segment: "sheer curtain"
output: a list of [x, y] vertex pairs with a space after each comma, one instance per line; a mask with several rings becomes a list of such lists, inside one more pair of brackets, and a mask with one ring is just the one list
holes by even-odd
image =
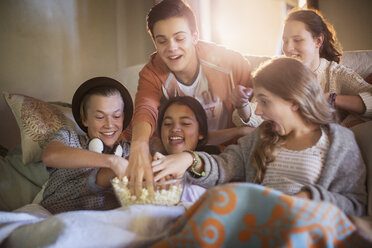
[[214, 42], [246, 54], [269, 56], [281, 54], [281, 40], [283, 25], [283, 21], [289, 9], [298, 5], [298, 0], [189, 0], [190, 5], [194, 8], [197, 8], [196, 14], [198, 19], [200, 35], [201, 39]]

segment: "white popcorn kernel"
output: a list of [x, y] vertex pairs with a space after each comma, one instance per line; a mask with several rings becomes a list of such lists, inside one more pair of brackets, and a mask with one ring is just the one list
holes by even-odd
[[131, 195], [131, 193], [127, 186], [128, 184], [128, 179], [129, 178], [125, 177], [120, 180], [117, 177], [112, 180], [113, 187], [117, 196], [120, 201], [122, 205], [141, 204], [146, 204], [161, 205], [170, 206], [174, 205], [178, 203], [181, 197], [183, 188], [181, 183], [177, 182], [178, 185], [170, 185], [168, 190], [164, 189], [159, 190], [155, 191], [154, 197], [151, 198], [147, 188], [142, 188], [141, 194], [138, 200], [135, 195]]

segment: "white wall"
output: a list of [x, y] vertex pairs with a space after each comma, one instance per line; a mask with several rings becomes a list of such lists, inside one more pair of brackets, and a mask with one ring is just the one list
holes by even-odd
[[325, 17], [334, 27], [338, 38], [342, 46], [344, 51], [353, 50], [365, 50], [372, 49], [372, 0], [319, 0], [319, 9]]
[[[121, 81], [118, 77], [126, 67], [146, 62], [153, 49], [151, 40], [146, 30], [145, 22], [146, 14], [154, 3], [150, 0], [28, 0], [0, 0], [0, 53], [2, 58], [0, 62], [0, 91], [24, 94], [47, 101], [61, 101], [70, 102], [74, 91], [83, 81], [96, 76], [107, 76], [116, 78]], [[10, 148], [15, 145], [8, 141], [15, 136], [19, 137], [18, 132], [14, 131], [15, 119], [9, 121], [0, 121], [0, 144]], [[12, 116], [3, 98], [0, 96], [0, 116]], [[131, 91], [135, 89], [137, 85], [130, 85]]]
[[281, 50], [280, 45], [283, 20], [285, 16], [285, 0], [228, 0], [211, 0], [211, 12], [212, 22], [211, 20], [212, 38], [217, 42], [223, 44], [228, 47], [246, 54], [252, 54], [266, 56], [271, 56], [279, 54]]

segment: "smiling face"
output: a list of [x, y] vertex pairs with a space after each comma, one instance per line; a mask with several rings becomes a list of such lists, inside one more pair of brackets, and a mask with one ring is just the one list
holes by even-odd
[[256, 97], [257, 101], [257, 106], [254, 114], [261, 116], [265, 121], [270, 121], [272, 125], [272, 130], [282, 136], [286, 136], [292, 132], [296, 126], [296, 120], [300, 119], [298, 112], [298, 106], [290, 101], [287, 101], [280, 97], [268, 91], [262, 87], [254, 87], [254, 93]]
[[305, 23], [298, 21], [288, 21], [285, 25], [283, 33], [283, 51], [286, 56], [292, 57], [296, 58], [300, 60], [312, 70], [316, 69], [318, 65], [320, 56], [319, 54], [319, 50], [323, 41], [323, 36], [313, 37], [312, 33], [307, 30]]
[[123, 110], [124, 106], [121, 94], [117, 93], [110, 96], [94, 95], [90, 96], [87, 102], [87, 106], [85, 116], [82, 121], [83, 125], [87, 127], [88, 131], [88, 135], [90, 139], [94, 138], [98, 138], [102, 140], [105, 145], [112, 148], [115, 143], [118, 139], [123, 130], [123, 125], [124, 115]]
[[173, 154], [182, 152], [185, 150], [195, 150], [199, 140], [200, 140], [204, 137], [199, 134], [199, 125], [194, 113], [188, 106], [175, 103], [168, 107], [164, 115], [163, 121], [161, 127], [161, 139], [164, 146], [168, 154]]
[[198, 36], [197, 32], [192, 33], [186, 18], [180, 17], [172, 17], [167, 19], [156, 22], [153, 29], [154, 39], [153, 41], [159, 55], [164, 62], [173, 73], [184, 83], [191, 83], [194, 77], [197, 72], [198, 60], [196, 55], [195, 46], [197, 44]]

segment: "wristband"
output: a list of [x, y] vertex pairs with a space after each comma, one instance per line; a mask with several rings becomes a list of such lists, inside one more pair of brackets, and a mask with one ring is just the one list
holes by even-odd
[[337, 94], [335, 93], [330, 93], [329, 98], [329, 103], [334, 109], [335, 105], [335, 99]]
[[189, 168], [187, 169], [191, 174], [194, 177], [199, 178], [205, 176], [205, 172], [203, 171], [200, 173], [196, 171], [196, 168], [201, 164], [201, 160], [199, 156], [194, 152], [189, 150], [188, 150], [183, 151], [186, 152], [192, 155], [193, 159], [193, 161]]

